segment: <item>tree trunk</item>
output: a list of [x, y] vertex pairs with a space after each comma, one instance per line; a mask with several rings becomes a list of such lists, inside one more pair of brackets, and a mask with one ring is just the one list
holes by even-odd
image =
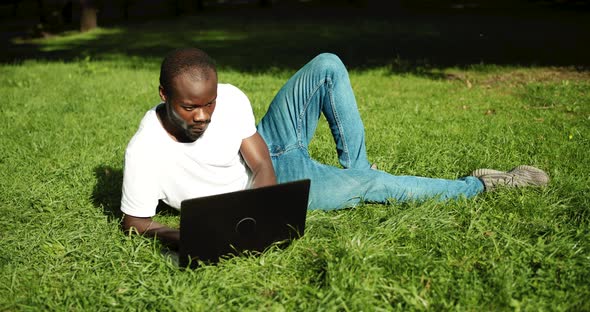
[[84, 32], [88, 31], [97, 27], [97, 7], [94, 1], [90, 0], [80, 0], [80, 7], [81, 11], [80, 22], [80, 32]]

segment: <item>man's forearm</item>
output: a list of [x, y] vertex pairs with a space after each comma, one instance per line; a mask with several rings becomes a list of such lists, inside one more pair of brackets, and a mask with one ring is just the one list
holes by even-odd
[[126, 231], [133, 231], [133, 229], [140, 234], [155, 237], [171, 249], [177, 250], [179, 245], [180, 235], [180, 231], [166, 226], [160, 223], [154, 221], [150, 218], [141, 218], [125, 215], [123, 219], [123, 229]]
[[145, 232], [148, 236], [152, 236], [157, 238], [164, 244], [170, 248], [178, 251], [179, 246], [180, 236], [180, 232], [179, 230], [168, 227], [154, 221], [154, 227]]

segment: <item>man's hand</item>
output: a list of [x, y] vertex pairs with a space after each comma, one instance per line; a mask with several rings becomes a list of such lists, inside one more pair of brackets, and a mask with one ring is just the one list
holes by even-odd
[[240, 152], [246, 164], [250, 169], [253, 175], [252, 188], [272, 185], [276, 184], [276, 178], [267, 145], [259, 134], [255, 132], [255, 134], [243, 140], [240, 148]]
[[178, 250], [180, 235], [179, 230], [170, 228], [160, 223], [153, 221], [151, 217], [136, 217], [128, 215], [124, 215], [122, 223], [123, 229], [125, 231], [131, 231], [134, 229], [140, 234], [158, 238], [163, 243], [170, 248], [174, 250]]

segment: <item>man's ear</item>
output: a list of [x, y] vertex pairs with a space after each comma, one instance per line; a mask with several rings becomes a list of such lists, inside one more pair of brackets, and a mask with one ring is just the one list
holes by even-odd
[[160, 84], [159, 89], [159, 94], [162, 101], [162, 102], [166, 103], [167, 99], [164, 89]]

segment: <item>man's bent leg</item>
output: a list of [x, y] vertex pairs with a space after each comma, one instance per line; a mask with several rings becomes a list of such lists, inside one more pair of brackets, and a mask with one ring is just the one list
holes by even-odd
[[[364, 130], [345, 67], [336, 56], [329, 54], [322, 54], [306, 65], [291, 78], [279, 92], [271, 104], [267, 113], [258, 126], [258, 130], [268, 145], [279, 183], [308, 178], [312, 180], [311, 187], [309, 208], [326, 210], [351, 207], [361, 202], [372, 202], [385, 203], [391, 200], [398, 201], [421, 200], [431, 198], [445, 199], [474, 196], [483, 190], [483, 183], [473, 176], [457, 180], [434, 179], [408, 176], [395, 176], [381, 171], [369, 169], [364, 140]], [[307, 147], [316, 129], [320, 113], [325, 114], [336, 142], [340, 162], [346, 170], [318, 163], [310, 158]]]
[[[340, 164], [345, 168], [365, 169], [370, 167], [366, 153], [364, 127], [359, 113], [346, 69], [338, 57], [332, 54], [321, 54], [308, 63], [293, 76], [281, 89], [273, 100], [266, 114], [258, 125], [258, 131], [262, 136], [269, 147], [271, 155], [279, 155], [293, 149], [307, 149], [316, 129], [320, 113], [324, 113], [328, 122], [336, 144]], [[279, 177], [281, 172], [277, 171]]]

